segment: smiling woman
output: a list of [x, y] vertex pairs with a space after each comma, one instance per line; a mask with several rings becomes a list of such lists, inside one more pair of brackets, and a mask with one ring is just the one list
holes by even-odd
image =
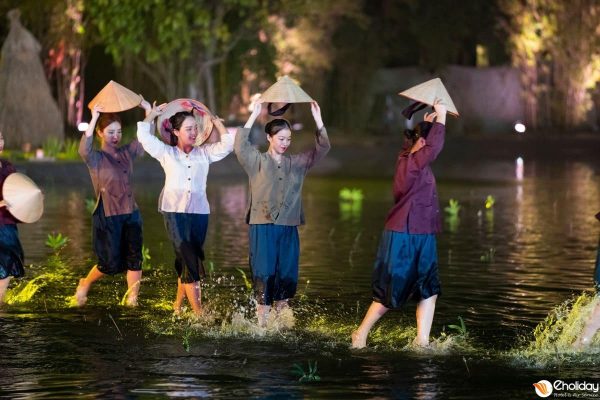
[[[206, 194], [206, 185], [209, 165], [226, 157], [233, 149], [234, 134], [228, 133], [220, 119], [209, 114], [200, 103], [185, 99], [178, 99], [166, 105], [155, 106], [143, 122], [138, 122], [138, 138], [147, 152], [161, 163], [165, 173], [165, 184], [159, 199], [159, 210], [163, 215], [166, 230], [174, 248], [176, 256], [174, 265], [178, 275], [178, 286], [176, 299], [173, 305], [175, 313], [179, 313], [185, 296], [196, 315], [202, 314], [200, 281], [205, 277], [203, 248], [207, 230], [210, 209]], [[150, 133], [153, 119], [169, 111], [174, 113], [168, 119], [164, 118], [159, 125], [163, 139], [169, 138], [170, 145], [166, 144]], [[208, 137], [214, 124], [219, 133], [222, 141], [216, 143], [202, 144]], [[199, 125], [204, 128], [199, 132]]]

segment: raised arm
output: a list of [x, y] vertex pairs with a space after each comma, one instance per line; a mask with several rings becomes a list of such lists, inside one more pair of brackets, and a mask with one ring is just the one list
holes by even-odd
[[235, 137], [234, 150], [239, 162], [248, 174], [252, 174], [256, 170], [260, 154], [258, 150], [250, 143], [249, 137], [252, 126], [260, 114], [262, 109], [262, 104], [257, 102], [254, 105], [253, 111], [243, 128], [239, 128]]
[[91, 166], [95, 166], [97, 163], [100, 157], [98, 153], [93, 151], [93, 136], [96, 124], [99, 118], [103, 106], [96, 104], [92, 110], [92, 118], [85, 133], [82, 136], [80, 143], [79, 149], [79, 153], [85, 163]]
[[311, 112], [315, 121], [317, 129], [314, 148], [305, 152], [301, 153], [294, 157], [294, 162], [302, 166], [307, 170], [311, 168], [329, 152], [331, 146], [326, 129], [322, 120], [320, 108], [317, 102], [311, 102]]
[[[440, 101], [436, 101], [433, 105], [435, 112], [431, 114], [425, 114], [425, 120], [427, 121], [434, 122], [427, 137], [425, 146], [409, 155], [409, 162], [412, 161], [419, 170], [428, 165], [435, 160], [443, 148], [445, 137], [445, 126], [447, 111], [445, 106]], [[435, 116], [435, 122], [432, 121]]]
[[169, 146], [164, 143], [151, 133], [152, 123], [157, 116], [161, 114], [165, 105], [163, 104], [157, 107], [155, 102], [151, 110], [143, 121], [137, 123], [137, 138], [143, 147], [145, 151], [153, 157], [161, 161], [169, 147]]
[[213, 125], [219, 133], [220, 137], [220, 141], [203, 146], [210, 162], [220, 161], [233, 151], [235, 135], [235, 133], [229, 133], [223, 124], [222, 120], [216, 116], [211, 118]]

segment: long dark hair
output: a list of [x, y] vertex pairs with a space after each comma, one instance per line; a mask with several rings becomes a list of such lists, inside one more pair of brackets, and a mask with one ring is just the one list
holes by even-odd
[[289, 122], [287, 120], [283, 119], [274, 119], [272, 120], [266, 124], [265, 129], [265, 133], [269, 135], [269, 136], [273, 136], [277, 134], [279, 132], [284, 129], [289, 129], [291, 132], [291, 126]]
[[169, 130], [170, 134], [170, 143], [172, 146], [176, 146], [178, 141], [178, 137], [172, 132], [175, 130], [179, 130], [182, 124], [187, 117], [193, 117], [193, 112], [182, 111], [175, 114], [169, 118], [170, 128]]
[[414, 129], [411, 130], [407, 128], [404, 132], [405, 137], [412, 141], [413, 145], [420, 137], [426, 139], [433, 124], [427, 121], [422, 121], [416, 125]]

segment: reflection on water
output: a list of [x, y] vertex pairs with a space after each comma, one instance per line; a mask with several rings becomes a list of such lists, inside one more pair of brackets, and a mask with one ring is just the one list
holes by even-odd
[[[296, 328], [289, 330], [257, 331], [251, 320], [252, 303], [238, 267], [247, 272], [247, 226], [243, 220], [247, 202], [246, 178], [216, 178], [209, 182], [211, 213], [205, 253], [214, 270], [203, 291], [209, 315], [196, 323], [172, 317], [169, 308], [176, 285], [171, 244], [167, 240], [161, 215], [157, 211], [158, 183], [144, 183], [135, 188], [144, 221], [144, 241], [150, 252], [152, 268], [145, 271], [138, 310], [130, 310], [117, 306], [126, 286], [123, 277], [105, 278], [91, 290], [88, 308], [68, 309], [65, 301], [74, 291], [78, 277], [86, 273], [92, 263], [91, 242], [91, 217], [85, 208], [85, 199], [91, 197], [91, 188], [51, 187], [46, 190], [46, 213], [39, 223], [19, 227], [29, 267], [21, 288], [32, 282], [43, 283], [32, 297], [7, 306], [0, 317], [0, 348], [2, 368], [0, 390], [14, 398], [54, 396], [63, 398], [89, 396], [136, 397], [274, 396], [318, 398], [339, 397], [457, 398], [488, 394], [490, 386], [502, 391], [511, 386], [516, 398], [530, 393], [531, 383], [540, 379], [534, 372], [517, 371], [514, 361], [535, 357], [525, 350], [537, 324], [545, 320], [550, 311], [570, 297], [592, 287], [592, 274], [599, 228], [594, 219], [600, 200], [598, 166], [569, 161], [552, 167], [531, 161], [516, 163], [516, 176], [525, 175], [515, 184], [474, 184], [467, 182], [438, 182], [441, 205], [453, 197], [462, 207], [456, 216], [445, 215], [444, 232], [438, 240], [443, 291], [433, 324], [434, 350], [422, 354], [409, 347], [414, 334], [414, 304], [388, 315], [378, 324], [369, 340], [370, 351], [349, 352], [349, 335], [370, 303], [370, 275], [377, 244], [391, 200], [391, 180], [314, 178], [306, 180], [304, 202], [307, 225], [300, 227], [301, 249], [299, 293], [295, 305]], [[67, 261], [63, 269], [47, 264], [51, 251], [43, 245], [50, 232], [60, 232], [71, 239], [60, 256]], [[291, 371], [294, 363], [305, 365], [317, 360], [321, 382], [313, 385], [299, 383]], [[591, 378], [592, 373], [585, 368], [587, 357], [560, 366], [568, 374]], [[458, 315], [465, 319], [468, 335], [459, 337], [446, 326], [456, 323]], [[362, 199], [339, 198], [343, 189], [361, 191]], [[489, 194], [496, 200], [492, 209], [484, 207]]]

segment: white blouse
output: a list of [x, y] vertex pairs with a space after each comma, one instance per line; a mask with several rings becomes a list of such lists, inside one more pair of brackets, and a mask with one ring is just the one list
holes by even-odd
[[221, 142], [206, 144], [194, 148], [188, 155], [176, 146], [167, 145], [150, 132], [152, 124], [145, 122], [137, 122], [137, 137], [147, 153], [159, 161], [165, 171], [165, 184], [159, 199], [159, 211], [168, 212], [203, 214], [210, 214], [210, 209], [206, 194], [206, 186], [209, 164], [221, 160], [233, 151], [235, 133], [226, 133], [221, 135]]

